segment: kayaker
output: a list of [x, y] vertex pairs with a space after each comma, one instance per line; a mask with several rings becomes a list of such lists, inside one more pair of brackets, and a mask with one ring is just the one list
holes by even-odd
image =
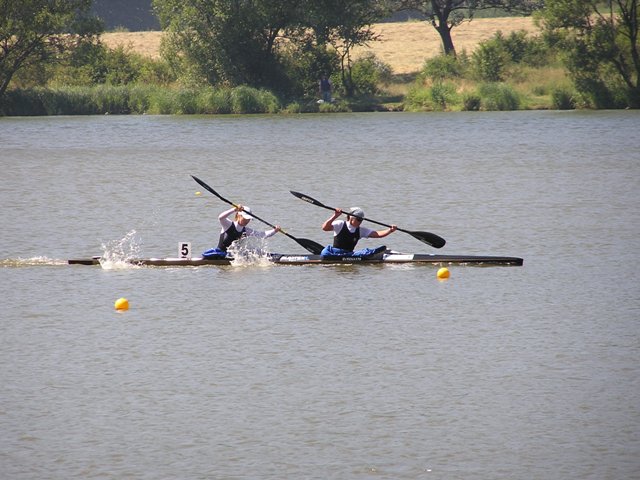
[[[273, 229], [262, 231], [255, 230], [247, 226], [252, 218], [250, 206], [237, 205], [232, 208], [221, 213], [218, 218], [221, 225], [221, 230], [218, 245], [216, 248], [209, 249], [202, 254], [203, 258], [223, 258], [227, 255], [227, 251], [233, 242], [243, 237], [251, 236], [261, 238], [268, 238], [274, 235], [280, 230], [280, 226], [276, 225]], [[235, 213], [235, 217], [232, 222], [228, 217]]]
[[342, 209], [337, 208], [331, 217], [326, 220], [322, 225], [323, 231], [334, 231], [333, 245], [329, 245], [322, 250], [321, 256], [346, 256], [369, 257], [380, 253], [386, 251], [386, 246], [381, 246], [373, 249], [366, 248], [355, 251], [356, 243], [362, 238], [382, 238], [387, 236], [397, 230], [397, 226], [393, 225], [386, 229], [375, 231], [361, 225], [364, 215], [363, 210], [359, 207], [351, 207], [347, 213], [347, 220], [337, 220], [339, 216], [343, 213]]

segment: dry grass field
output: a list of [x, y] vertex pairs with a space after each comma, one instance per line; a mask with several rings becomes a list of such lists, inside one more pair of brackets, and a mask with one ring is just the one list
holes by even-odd
[[[394, 74], [403, 74], [414, 73], [421, 69], [425, 59], [438, 55], [441, 51], [440, 37], [428, 22], [409, 22], [376, 24], [373, 29], [376, 34], [380, 35], [380, 40], [372, 43], [369, 47], [360, 47], [354, 52], [356, 56], [369, 52], [375, 53], [378, 58], [391, 66]], [[515, 31], [523, 30], [535, 34], [538, 30], [531, 17], [509, 17], [507, 18], [475, 19], [453, 29], [452, 36], [457, 51], [471, 53], [479, 42], [489, 39], [500, 30], [505, 34]], [[162, 32], [153, 32], [121, 32], [107, 33], [103, 35], [104, 42], [110, 47], [122, 46], [140, 54], [158, 58]]]

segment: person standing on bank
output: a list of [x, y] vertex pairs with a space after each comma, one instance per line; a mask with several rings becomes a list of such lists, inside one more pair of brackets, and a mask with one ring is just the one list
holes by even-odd
[[321, 98], [324, 102], [332, 103], [332, 87], [331, 83], [329, 79], [326, 75], [323, 75], [319, 82], [319, 91]]
[[333, 245], [329, 245], [322, 250], [321, 256], [351, 256], [366, 257], [380, 253], [386, 250], [386, 246], [381, 246], [374, 249], [366, 248], [354, 251], [357, 243], [360, 238], [382, 238], [387, 236], [397, 230], [397, 226], [393, 225], [387, 229], [375, 231], [361, 225], [364, 215], [363, 209], [357, 207], [352, 207], [347, 214], [347, 220], [337, 220], [339, 216], [344, 212], [340, 209], [336, 209], [333, 215], [322, 224], [323, 231], [334, 231]]
[[[218, 245], [216, 248], [209, 249], [202, 254], [203, 258], [223, 258], [227, 255], [227, 251], [233, 242], [243, 237], [251, 236], [261, 238], [268, 238], [274, 235], [281, 230], [277, 224], [274, 229], [263, 231], [255, 230], [247, 226], [251, 219], [254, 218], [251, 214], [251, 209], [247, 206], [238, 205], [221, 213], [218, 218], [221, 225], [221, 230]], [[235, 217], [233, 221], [227, 218], [235, 212]]]

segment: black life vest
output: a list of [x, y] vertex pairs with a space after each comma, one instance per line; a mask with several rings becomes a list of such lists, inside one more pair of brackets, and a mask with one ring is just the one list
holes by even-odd
[[334, 247], [349, 251], [354, 251], [357, 243], [360, 238], [360, 230], [359, 226], [352, 234], [349, 230], [346, 221], [342, 227], [338, 234], [334, 236], [333, 245]]
[[244, 226], [240, 232], [235, 227], [235, 223], [233, 223], [228, 229], [220, 234], [219, 242], [217, 248], [221, 250], [226, 251], [232, 243], [240, 238], [244, 235], [245, 230]]

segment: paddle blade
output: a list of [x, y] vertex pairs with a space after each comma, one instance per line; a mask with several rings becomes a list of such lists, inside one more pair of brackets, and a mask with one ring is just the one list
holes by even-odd
[[204, 188], [209, 191], [211, 191], [211, 187], [210, 187], [204, 182], [197, 177], [193, 175], [191, 175], [194, 180], [195, 181]]
[[194, 180], [195, 181], [205, 189], [226, 203], [236, 206], [232, 202], [227, 199], [223, 197], [207, 184], [196, 176], [191, 175]]
[[308, 203], [310, 203], [320, 207], [332, 209], [333, 211], [333, 208], [329, 207], [326, 206], [317, 200], [311, 197], [299, 192], [293, 191], [289, 192], [298, 198]]
[[295, 241], [308, 251], [318, 256], [322, 251], [324, 247], [318, 243], [312, 240], [304, 238], [295, 238]]
[[435, 234], [429, 232], [415, 231], [408, 231], [402, 230], [411, 235], [422, 242], [431, 246], [438, 249], [443, 247], [446, 243], [445, 239]]

